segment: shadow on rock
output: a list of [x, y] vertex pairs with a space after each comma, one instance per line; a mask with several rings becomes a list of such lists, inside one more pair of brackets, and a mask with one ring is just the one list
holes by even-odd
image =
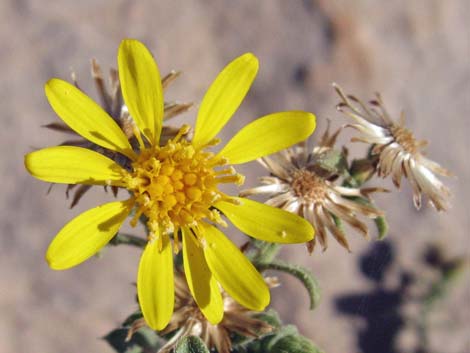
[[413, 281], [411, 274], [403, 271], [400, 275], [401, 279], [398, 287], [390, 289], [385, 288], [385, 279], [395, 259], [394, 248], [390, 242], [380, 242], [373, 245], [359, 260], [359, 267], [363, 275], [373, 283], [373, 289], [362, 293], [348, 294], [338, 297], [335, 301], [336, 309], [342, 314], [363, 320], [364, 326], [358, 330], [358, 346], [362, 353], [399, 353], [395, 346], [396, 337], [405, 324], [405, 319], [401, 313], [401, 308], [407, 297], [407, 290]]

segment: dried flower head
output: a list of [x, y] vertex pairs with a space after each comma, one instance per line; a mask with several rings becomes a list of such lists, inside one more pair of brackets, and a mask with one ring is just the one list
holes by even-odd
[[193, 140], [184, 138], [191, 128], [184, 124], [176, 136], [161, 145], [164, 108], [163, 92], [158, 66], [147, 48], [137, 40], [128, 39], [121, 43], [118, 53], [119, 76], [124, 101], [135, 123], [134, 134], [139, 146], [132, 146], [121, 128], [101, 107], [70, 83], [59, 79], [50, 79], [45, 86], [46, 95], [53, 109], [74, 131], [95, 144], [118, 153], [129, 161], [123, 165], [92, 150], [75, 146], [56, 146], [32, 152], [25, 156], [25, 167], [35, 177], [43, 181], [70, 184], [113, 185], [127, 190], [128, 199], [106, 203], [82, 213], [65, 225], [49, 246], [46, 257], [50, 267], [59, 270], [76, 266], [95, 254], [113, 238], [129, 215], [134, 211], [131, 225], [135, 226], [139, 220], [144, 222], [148, 230], [148, 241], [140, 260], [137, 279], [137, 289], [140, 305], [147, 324], [154, 329], [161, 330], [169, 323], [174, 308], [173, 251], [178, 252], [182, 246], [185, 273], [191, 293], [206, 318], [215, 325], [223, 319], [223, 303], [219, 288], [219, 284], [239, 303], [252, 310], [263, 310], [270, 301], [269, 289], [258, 271], [217, 226], [228, 226], [221, 213], [243, 232], [260, 240], [287, 243], [304, 242], [313, 239], [314, 231], [310, 224], [298, 216], [248, 199], [228, 195], [219, 189], [222, 184], [242, 185], [244, 177], [231, 166], [248, 162], [283, 149], [307, 138], [315, 129], [315, 117], [309, 113], [300, 111], [275, 113], [260, 118], [245, 126], [217, 153], [211, 149], [221, 141], [216, 136], [233, 115], [245, 97], [258, 71], [258, 60], [251, 52], [240, 56], [226, 66], [211, 85], [200, 104]]
[[[117, 69], [111, 68], [109, 72], [108, 84], [106, 84], [101, 68], [96, 60], [92, 58], [91, 65], [91, 75], [94, 81], [101, 107], [107, 112], [123, 131], [127, 138], [134, 144], [136, 143], [134, 135], [135, 123], [130, 116], [127, 108], [123, 101]], [[61, 122], [53, 122], [43, 126], [49, 129], [61, 132], [74, 136], [73, 138], [66, 140], [59, 145], [64, 146], [77, 146], [90, 149], [108, 157], [123, 165], [127, 162], [125, 158], [117, 152], [103, 147], [88, 140], [83, 138], [65, 123]], [[190, 110], [194, 103], [182, 103], [174, 101], [164, 103], [164, 121]], [[93, 186], [82, 184], [77, 187], [72, 198], [70, 208], [74, 207], [85, 193]], [[175, 137], [180, 128], [164, 125], [162, 129], [162, 143], [166, 143], [170, 139]], [[162, 87], [164, 91], [180, 74], [180, 71], [172, 71], [162, 78]], [[72, 72], [71, 77], [75, 86], [81, 90], [75, 72]], [[66, 190], [66, 196], [69, 197], [69, 194], [78, 184], [68, 184]], [[114, 196], [117, 196], [118, 187], [110, 186]]]
[[334, 87], [341, 100], [337, 107], [337, 109], [353, 119], [355, 123], [346, 125], [354, 128], [363, 134], [359, 137], [355, 137], [351, 140], [364, 142], [372, 145], [371, 155], [377, 157], [377, 164], [376, 169], [379, 176], [384, 178], [390, 175], [395, 186], [399, 189], [402, 176], [408, 179], [413, 191], [413, 200], [416, 208], [420, 210], [423, 194], [427, 196], [431, 205], [438, 211], [449, 209], [448, 200], [450, 194], [449, 190], [435, 175], [451, 176], [450, 172], [435, 162], [425, 157], [422, 149], [427, 145], [427, 141], [416, 140], [412, 132], [405, 127], [405, 120], [403, 112], [398, 123], [393, 121], [385, 108], [380, 94], [376, 94], [376, 98], [367, 105], [352, 95], [346, 95], [336, 83]]
[[[317, 237], [324, 252], [328, 246], [327, 232], [331, 233], [338, 242], [350, 252], [350, 248], [340, 221], [343, 220], [365, 237], [368, 238], [368, 228], [366, 224], [359, 220], [357, 216], [361, 215], [374, 218], [383, 214], [369, 203], [357, 202], [354, 198], [368, 198], [370, 193], [384, 190], [376, 188], [354, 188], [335, 185], [339, 175], [335, 165], [341, 164], [342, 153], [333, 149], [340, 129], [330, 135], [328, 126], [318, 145], [310, 152], [306, 142], [269, 157], [264, 157], [258, 160], [270, 173], [270, 176], [261, 177], [260, 181], [263, 185], [242, 191], [240, 196], [247, 196], [260, 194], [269, 196], [266, 204], [283, 209], [302, 216], [312, 224], [317, 232], [317, 236], [306, 244], [310, 253], [314, 250]], [[328, 163], [333, 159], [335, 163]]]
[[[224, 318], [219, 324], [215, 325], [206, 319], [191, 294], [183, 273], [176, 271], [175, 280], [175, 309], [169, 324], [160, 334], [164, 335], [174, 333], [171, 338], [157, 353], [168, 353], [175, 347], [179, 340], [186, 336], [199, 336], [210, 350], [215, 349], [220, 353], [227, 353], [231, 352], [232, 346], [232, 339], [235, 334], [249, 338], [256, 338], [264, 334], [271, 332], [273, 328], [267, 323], [255, 317], [255, 313], [240, 305], [224, 291], [222, 289], [222, 294], [224, 310]], [[144, 319], [139, 319], [133, 322], [128, 332], [127, 340], [131, 339], [134, 333], [146, 324]], [[276, 287], [279, 283], [276, 277], [268, 277], [264, 279], [270, 288]]]

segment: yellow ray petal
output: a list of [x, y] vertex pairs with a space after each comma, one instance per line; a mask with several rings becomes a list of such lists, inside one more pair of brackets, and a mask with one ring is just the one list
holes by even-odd
[[58, 116], [72, 129], [78, 134], [90, 141], [98, 145], [110, 150], [122, 153], [132, 159], [135, 155], [125, 134], [114, 120], [95, 102], [85, 94], [73, 85], [65, 81], [55, 78], [48, 81], [45, 86], [45, 93], [51, 106]]
[[144, 44], [136, 40], [126, 39], [121, 42], [118, 53], [118, 60], [119, 76], [121, 84], [123, 97], [130, 113], [139, 128], [151, 143], [158, 145], [162, 126], [164, 101], [163, 100], [163, 92], [159, 70], [157, 65], [152, 55]]
[[236, 205], [232, 203], [224, 201], [220, 201], [215, 204], [215, 207], [222, 211], [229, 220], [238, 228], [243, 232], [255, 238], [269, 242], [288, 243], [299, 243], [306, 242], [314, 238], [314, 230], [310, 223], [301, 217], [286, 211], [251, 200], [244, 198], [233, 198], [241, 204]]
[[236, 134], [220, 152], [219, 155], [227, 158], [231, 164], [235, 164], [244, 163], [279, 151], [301, 141], [305, 140], [315, 130], [315, 116], [310, 113], [298, 111], [292, 111], [290, 112], [281, 112], [268, 115], [258, 119], [247, 125]]
[[212, 140], [233, 115], [246, 95], [258, 71], [258, 60], [252, 53], [247, 53], [230, 62], [220, 73], [211, 85], [204, 97], [201, 103], [197, 118], [196, 126], [193, 141], [195, 145], [200, 146]]
[[168, 235], [162, 233], [162, 245], [160, 250], [158, 238], [149, 242], [144, 250], [139, 264], [137, 284], [138, 296], [141, 309], [146, 322], [153, 330], [161, 330], [165, 328], [171, 319], [174, 307], [174, 284], [173, 261], [173, 255], [170, 241]]
[[131, 200], [107, 203], [89, 210], [81, 214], [66, 224], [53, 240], [49, 246], [46, 255], [46, 260], [51, 268], [55, 270], [64, 270], [76, 266], [95, 254], [113, 238], [130, 212], [133, 204]]
[[212, 225], [207, 224], [203, 224], [204, 230], [204, 238], [206, 243], [204, 249], [205, 258], [210, 269], [217, 280], [231, 297], [248, 309], [261, 311], [269, 304], [270, 298], [270, 292], [263, 278], [256, 269], [241, 252], [225, 235]]
[[112, 160], [96, 152], [84, 148], [72, 146], [55, 146], [32, 152], [25, 156], [25, 166], [31, 175], [41, 180], [49, 182], [71, 184], [108, 185], [122, 186], [122, 179], [126, 172], [122, 167]]
[[223, 318], [224, 311], [222, 298], [219, 287], [206, 262], [202, 248], [198, 243], [194, 236], [189, 229], [183, 227], [183, 257], [185, 273], [189, 288], [198, 306], [209, 322], [214, 325], [218, 324]]

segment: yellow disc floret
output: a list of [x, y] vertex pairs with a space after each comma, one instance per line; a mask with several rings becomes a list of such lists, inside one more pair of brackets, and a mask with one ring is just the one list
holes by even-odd
[[162, 233], [175, 233], [182, 227], [190, 227], [197, 226], [198, 222], [205, 218], [213, 222], [225, 225], [218, 211], [212, 208], [213, 204], [221, 199], [229, 199], [218, 188], [219, 183], [243, 183], [243, 177], [230, 167], [219, 169], [228, 162], [223, 158], [203, 149], [219, 142], [215, 140], [205, 146], [196, 148], [193, 144], [181, 137], [188, 132], [188, 128], [184, 125], [176, 137], [163, 146], [154, 146], [142, 148], [138, 157], [132, 164], [132, 170], [126, 178], [127, 187], [133, 194], [137, 209], [131, 224], [135, 225], [142, 214], [148, 218], [148, 225], [154, 236]]

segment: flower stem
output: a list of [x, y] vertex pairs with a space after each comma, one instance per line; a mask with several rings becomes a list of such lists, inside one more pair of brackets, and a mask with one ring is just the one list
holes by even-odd
[[310, 298], [310, 310], [313, 310], [317, 305], [320, 299], [320, 290], [318, 282], [310, 271], [300, 266], [284, 262], [280, 260], [275, 260], [270, 263], [254, 263], [255, 265], [260, 271], [271, 270], [279, 271], [287, 273], [299, 279], [307, 290]]
[[144, 248], [146, 246], [147, 242], [145, 239], [132, 235], [124, 233], [117, 233], [113, 239], [108, 243], [111, 245], [116, 246], [122, 244], [130, 245], [135, 246], [140, 248]]

